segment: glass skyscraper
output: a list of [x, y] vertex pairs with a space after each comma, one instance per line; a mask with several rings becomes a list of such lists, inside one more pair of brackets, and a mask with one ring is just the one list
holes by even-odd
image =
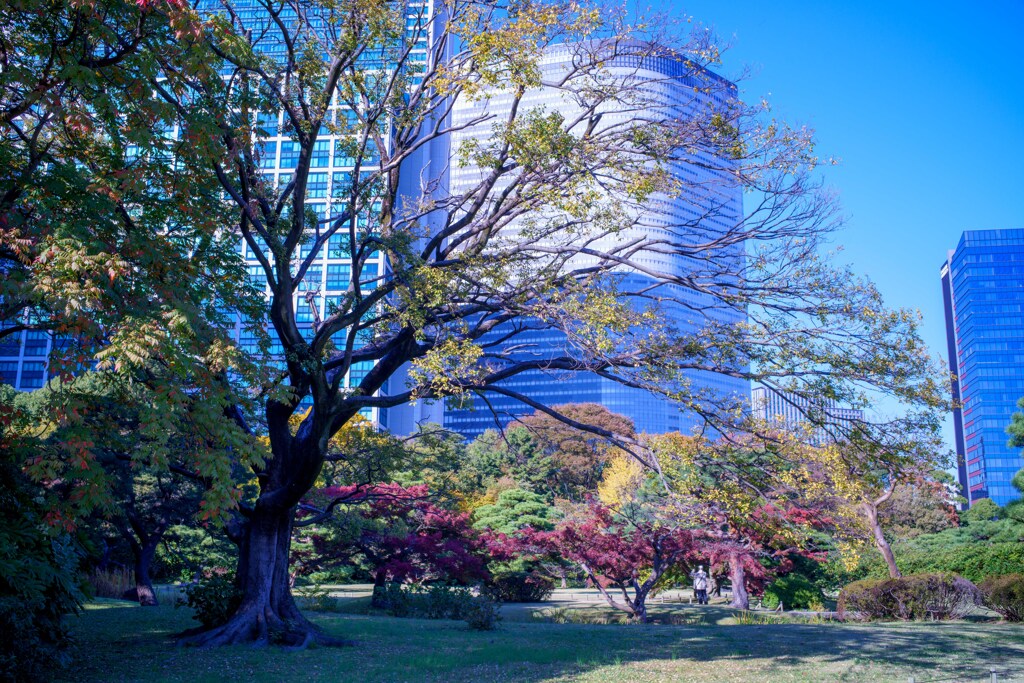
[[[594, 248], [614, 251], [615, 245], [637, 240], [661, 238], [688, 244], [714, 243], [715, 238], [726, 234], [743, 219], [742, 190], [725, 171], [727, 162], [696, 150], [688, 160], [674, 160], [668, 169], [681, 189], [677, 196], [651, 196], [632, 225], [616, 233], [595, 238]], [[547, 406], [592, 401], [631, 418], [640, 432], [689, 431], [704, 424], [701, 417], [662, 396], [590, 373], [532, 369], [503, 381], [498, 385]], [[735, 97], [735, 86], [709, 71], [696, 69], [681, 55], [653, 50], [641, 55], [627, 53], [601, 61], [610, 79], [620, 79], [643, 91], [660, 115], [685, 119], [723, 108]], [[730, 326], [746, 320], [745, 310], [724, 306], [711, 295], [676, 285], [662, 284], [626, 265], [615, 266], [610, 277], [618, 279], [619, 290], [637, 292], [653, 287], [669, 301], [663, 310], [679, 335], [696, 335], [711, 321]], [[575, 356], [573, 345], [563, 332], [529, 319], [501, 325], [480, 340], [510, 361], [537, 360]], [[444, 411], [444, 426], [469, 437], [534, 411], [533, 407], [510, 396], [487, 392]], [[644, 267], [686, 280], [691, 276], [700, 281], [704, 259], [713, 258], [739, 272], [746, 256], [743, 242], [738, 241], [711, 254], [692, 252], [689, 258], [665, 249], [646, 251], [636, 258]], [[489, 124], [473, 124], [483, 111], [501, 122], [509, 116], [513, 100], [511, 93], [498, 91], [483, 97], [454, 103], [451, 150], [458, 150], [466, 141], [481, 140], [492, 134]], [[703, 371], [688, 371], [683, 378], [689, 395], [729, 396], [735, 400], [749, 401], [749, 384], [745, 379]], [[517, 104], [520, 111], [538, 110], [558, 113], [571, 122], [583, 111], [578, 101], [557, 86], [530, 89]], [[553, 45], [544, 52], [539, 64], [545, 82], [557, 83], [573, 65], [574, 45]], [[477, 186], [483, 170], [471, 165], [452, 164], [450, 183], [455, 195]], [[646, 114], [626, 104], [601, 110], [601, 125], [627, 126]], [[572, 264], [587, 264], [587, 256], [573, 255]], [[639, 297], [629, 305], [644, 306], [644, 299]]]
[[940, 271], [944, 296], [950, 369], [953, 375], [954, 417], [959, 476], [963, 494], [971, 504], [982, 498], [989, 498], [1001, 506], [1019, 497], [1010, 480], [1024, 465], [1021, 450], [1010, 446], [1006, 430], [1020, 398], [1024, 397], [1024, 230], [965, 231], [955, 250], [950, 252]]

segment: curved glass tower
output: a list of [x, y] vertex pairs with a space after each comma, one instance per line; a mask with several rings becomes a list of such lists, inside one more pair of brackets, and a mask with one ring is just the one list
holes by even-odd
[[[676, 248], [644, 251], [629, 259], [647, 271], [686, 281], [690, 276], [706, 285], [713, 270], [718, 287], [728, 287], [728, 274], [743, 268], [745, 249], [742, 240], [719, 240], [726, 235], [736, 235], [743, 219], [742, 191], [728, 172], [729, 162], [709, 155], [697, 146], [680, 154], [667, 168], [678, 192], [650, 196], [625, 229], [601, 235], [591, 243], [595, 251], [611, 251], [634, 240], [660, 239]], [[599, 127], [628, 127], [637, 117], [649, 122], [655, 117], [709, 121], [712, 112], [725, 111], [736, 94], [731, 83], [671, 52], [649, 47], [636, 50], [617, 50], [601, 64], [601, 76], [638, 93], [657, 113], [625, 100], [601, 104]], [[658, 433], [677, 430], [687, 432], [704, 425], [698, 415], [657, 394], [593, 374], [550, 370], [532, 370], [503, 381], [500, 386], [547, 406], [592, 401], [633, 419], [639, 432]], [[678, 285], [659, 284], [659, 280], [630, 266], [615, 266], [612, 275], [618, 292], [641, 293], [630, 306], [644, 307], [654, 298], [662, 300], [661, 308], [681, 335], [697, 335], [710, 322], [732, 326], [747, 319], [745, 309], [721, 305], [720, 298]], [[480, 341], [510, 360], [573, 357], [572, 341], [563, 332], [527, 320], [518, 323], [518, 332], [509, 338], [513, 326], [503, 324]], [[533, 407], [514, 398], [490, 392], [444, 411], [444, 426], [471, 438], [488, 429], [534, 411]], [[483, 112], [500, 122], [509, 117], [513, 96], [498, 92], [472, 101], [458, 101], [453, 109], [452, 153], [474, 140], [483, 141], [493, 134], [492, 124], [475, 123]], [[569, 88], [548, 85], [528, 91], [518, 104], [519, 111], [558, 112], [566, 122], [579, 117], [583, 110]], [[724, 396], [748, 401], [750, 384], [743, 379], [702, 371], [690, 371], [681, 378], [690, 396]], [[574, 67], [577, 45], [557, 45], [547, 49], [540, 62], [543, 82], [557, 84]], [[459, 166], [453, 160], [450, 181], [453, 194], [472, 189], [485, 172], [474, 165]], [[576, 254], [570, 265], [587, 266], [587, 255]]]

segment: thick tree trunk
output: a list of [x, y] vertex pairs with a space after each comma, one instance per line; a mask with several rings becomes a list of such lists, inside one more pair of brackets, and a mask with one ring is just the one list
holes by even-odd
[[[240, 548], [235, 581], [241, 595], [240, 604], [224, 624], [181, 635], [180, 645], [215, 646], [245, 643], [262, 646], [273, 643], [295, 648], [305, 647], [312, 643], [335, 646], [349, 643], [325, 634], [303, 616], [295, 604], [290, 587], [289, 559], [295, 507], [315, 484], [324, 462], [324, 454], [329, 436], [343, 425], [356, 411], [355, 407], [343, 414], [321, 415], [315, 409], [307, 414], [293, 434], [290, 424], [296, 405], [270, 400], [265, 408], [272, 455], [258, 473], [260, 494], [254, 506], [230, 533]], [[287, 309], [278, 292], [272, 301], [271, 318], [279, 334], [295, 343], [295, 328], [287, 323]], [[314, 393], [314, 405], [330, 399], [322, 394], [326, 387], [320, 386]], [[301, 393], [311, 388], [300, 382], [297, 390]], [[300, 378], [304, 377], [299, 367], [294, 367]]]
[[749, 597], [745, 585], [745, 572], [742, 562], [739, 558], [734, 556], [730, 558], [729, 562], [730, 568], [730, 577], [732, 585], [732, 594], [731, 607], [744, 610], [749, 609]]
[[158, 606], [158, 601], [152, 583], [150, 572], [158, 543], [152, 541], [140, 547], [136, 554], [134, 567], [135, 589], [134, 587], [135, 597], [141, 606]]
[[888, 542], [884, 535], [883, 530], [879, 521], [877, 506], [865, 501], [862, 507], [874, 540], [876, 546], [883, 558], [887, 566], [890, 577], [895, 579], [900, 578], [902, 575], [896, 563], [894, 555]]
[[214, 646], [247, 643], [259, 645], [279, 644], [287, 646], [304, 647], [314, 642], [325, 645], [341, 645], [344, 641], [325, 635], [304, 617], [294, 603], [289, 584], [288, 561], [291, 536], [293, 508], [282, 512], [262, 509], [258, 504], [247, 524], [241, 545], [236, 583], [242, 594], [241, 604], [225, 624], [182, 637], [181, 644], [200, 646]]
[[377, 571], [374, 576], [374, 581], [371, 599], [371, 607], [375, 609], [384, 609], [388, 608], [386, 594], [387, 578], [386, 573], [382, 571]]
[[131, 600], [138, 601], [141, 606], [157, 606], [158, 604], [150, 573], [156, 550], [166, 529], [166, 525], [158, 525], [151, 532], [147, 530], [138, 517], [129, 512], [128, 517], [128, 525], [120, 527], [120, 532], [131, 548], [133, 560], [134, 587], [126, 591], [122, 597]]

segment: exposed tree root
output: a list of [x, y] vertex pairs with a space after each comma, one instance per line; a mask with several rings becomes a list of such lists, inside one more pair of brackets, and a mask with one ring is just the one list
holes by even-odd
[[289, 619], [283, 619], [268, 608], [263, 610], [253, 609], [239, 611], [224, 624], [216, 627], [193, 629], [179, 634], [177, 644], [181, 646], [205, 648], [245, 644], [257, 647], [279, 646], [289, 650], [301, 650], [313, 645], [328, 647], [340, 647], [354, 644], [354, 642], [326, 634], [296, 611]]

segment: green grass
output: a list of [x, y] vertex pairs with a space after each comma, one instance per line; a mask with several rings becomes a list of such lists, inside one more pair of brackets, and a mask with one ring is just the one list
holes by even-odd
[[[1000, 670], [1000, 681], [1024, 681], [1024, 626], [956, 623], [861, 625], [791, 623], [756, 625], [729, 625], [733, 612], [723, 607], [702, 608], [688, 605], [655, 605], [654, 616], [670, 611], [688, 616], [699, 612], [704, 626], [615, 626], [539, 623], [529, 613], [543, 606], [506, 606], [507, 616], [498, 632], [473, 632], [462, 622], [404, 619], [348, 613], [311, 615], [325, 630], [357, 641], [353, 647], [311, 649], [299, 652], [243, 647], [202, 650], [175, 648], [171, 635], [194, 625], [187, 610], [169, 607], [143, 608], [119, 601], [97, 601], [69, 622], [78, 641], [74, 664], [63, 681], [167, 681], [223, 683], [227, 681], [443, 681], [447, 683], [486, 681], [633, 681], [906, 681], [910, 675], [921, 681], [936, 679], [988, 682], [990, 665]], [[365, 599], [354, 594], [349, 605], [344, 610], [359, 613]], [[600, 606], [561, 602], [555, 606], [600, 611]]]

